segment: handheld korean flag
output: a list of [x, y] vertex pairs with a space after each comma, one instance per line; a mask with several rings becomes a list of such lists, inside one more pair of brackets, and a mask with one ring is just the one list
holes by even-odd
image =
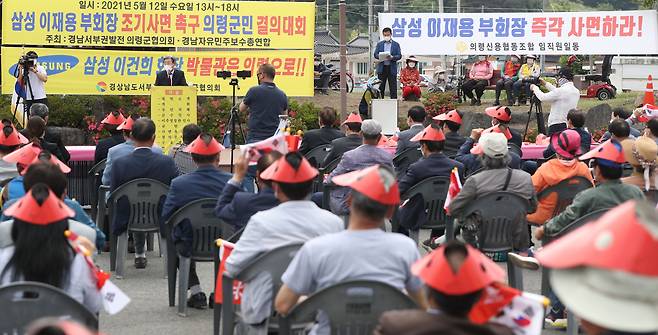
[[548, 299], [543, 296], [526, 292], [521, 292], [523, 293], [513, 298], [513, 300], [501, 310], [500, 314], [490, 320], [493, 322], [508, 326], [517, 335], [540, 335], [542, 332], [542, 328], [544, 321], [545, 308], [548, 304]]
[[[235, 245], [232, 243], [219, 239], [216, 242], [219, 247], [219, 253], [220, 261], [215, 291], [215, 303], [222, 304], [223, 300], [222, 280], [222, 276], [225, 270], [226, 265], [226, 261], [234, 249]], [[244, 288], [244, 284], [240, 281], [234, 280], [233, 285], [233, 304], [237, 305], [241, 304], [241, 299], [243, 292]]]
[[249, 160], [251, 166], [256, 163], [263, 153], [267, 153], [273, 151], [278, 151], [283, 154], [288, 153], [288, 143], [285, 138], [285, 134], [281, 133], [283, 134], [276, 135], [264, 140], [254, 143], [239, 146], [243, 155]]
[[449, 206], [451, 202], [458, 194], [462, 188], [462, 185], [460, 180], [458, 170], [456, 166], [452, 171], [450, 177], [450, 183], [449, 188], [444, 205], [444, 209], [449, 216]]

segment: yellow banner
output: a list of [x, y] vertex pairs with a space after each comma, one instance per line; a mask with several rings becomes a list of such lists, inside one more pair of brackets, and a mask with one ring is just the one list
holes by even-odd
[[216, 71], [231, 71], [234, 77], [239, 70], [251, 70], [253, 75], [245, 80], [239, 79], [240, 90], [236, 94], [243, 97], [249, 87], [257, 85], [256, 72], [259, 64], [270, 63], [277, 69], [275, 84], [289, 96], [313, 96], [313, 50], [305, 50], [194, 52], [116, 51], [102, 50], [39, 48], [22, 49], [17, 47], [2, 47], [1, 67], [2, 73], [2, 94], [13, 94], [16, 79], [13, 75], [20, 55], [32, 49], [39, 55], [38, 64], [44, 67], [48, 74], [48, 80], [45, 86], [47, 94], [114, 95], [150, 95], [149, 91], [155, 80], [157, 72], [163, 69], [162, 57], [171, 53], [177, 60], [178, 68], [184, 71], [187, 83], [196, 87], [199, 96], [232, 96], [232, 90], [228, 79], [217, 78]]
[[150, 0], [132, 1], [110, 0], [56, 0], [32, 2], [23, 0], [3, 0], [2, 5], [2, 44], [7, 45], [33, 45], [56, 46], [82, 45], [86, 47], [97, 46], [184, 47], [269, 49], [314, 49], [315, 12], [315, 2], [223, 1], [201, 0]]
[[182, 138], [182, 128], [186, 125], [192, 123], [197, 124], [196, 91], [194, 87], [176, 87], [154, 86], [151, 90], [151, 117], [156, 125], [156, 141], [167, 153], [173, 145], [181, 142]]

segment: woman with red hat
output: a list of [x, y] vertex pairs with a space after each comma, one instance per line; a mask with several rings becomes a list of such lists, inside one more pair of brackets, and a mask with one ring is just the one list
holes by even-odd
[[74, 216], [74, 212], [69, 208], [43, 184], [37, 184], [22, 198], [4, 211], [5, 215], [11, 216], [15, 219], [11, 232], [15, 245], [0, 249], [0, 286], [6, 284], [19, 281], [36, 281], [56, 287], [65, 291], [73, 298], [85, 306], [93, 313], [98, 313], [101, 306], [101, 299], [92, 272], [83, 255], [73, 250], [65, 233], [68, 228], [68, 219]]
[[9, 179], [18, 176], [18, 173], [16, 163], [8, 162], [2, 159], [5, 156], [18, 149], [20, 145], [28, 143], [28, 140], [15, 129], [11, 121], [4, 119], [2, 121], [2, 128], [0, 131], [0, 184], [4, 184]]
[[109, 149], [126, 141], [121, 131], [116, 128], [125, 121], [125, 118], [120, 111], [113, 111], [106, 116], [101, 122], [103, 128], [109, 132], [111, 136], [100, 140], [96, 146], [94, 158], [94, 164], [106, 159]]
[[472, 308], [480, 299], [485, 289], [496, 282], [501, 282], [506, 278], [503, 270], [486, 256], [474, 248], [457, 241], [450, 241], [443, 246], [416, 262], [411, 268], [412, 273], [420, 278], [425, 284], [427, 288], [427, 296], [430, 308], [426, 310], [415, 309], [385, 312], [380, 318], [378, 327], [373, 334], [380, 335], [420, 335], [429, 334], [464, 335], [492, 335], [513, 334], [512, 330], [505, 326], [491, 323], [487, 323], [480, 325], [470, 321], [468, 315]]
[[[556, 153], [556, 158], [548, 161], [540, 166], [536, 172], [532, 176], [532, 180], [536, 193], [539, 193], [546, 188], [557, 184], [566, 179], [577, 176], [585, 177], [593, 184], [593, 179], [591, 174], [587, 165], [582, 162], [579, 162], [577, 158], [580, 153], [580, 136], [578, 132], [572, 129], [568, 129], [551, 137], [551, 145], [554, 149]], [[552, 217], [557, 201], [557, 194], [551, 194], [538, 200], [537, 210], [533, 213], [527, 216], [528, 222], [537, 225], [543, 225], [546, 221]]]

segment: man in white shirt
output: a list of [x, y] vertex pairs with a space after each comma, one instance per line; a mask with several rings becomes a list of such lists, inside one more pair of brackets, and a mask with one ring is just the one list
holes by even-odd
[[531, 85], [531, 89], [535, 96], [542, 102], [546, 102], [550, 103], [551, 107], [550, 113], [548, 119], [548, 136], [561, 131], [567, 129], [567, 114], [572, 109], [576, 109], [580, 96], [580, 91], [573, 85], [573, 72], [568, 68], [563, 68], [558, 72], [557, 79], [558, 88], [540, 78], [540, 83], [550, 91], [544, 94], [537, 85]]
[[[348, 230], [319, 237], [305, 243], [295, 257], [282, 277], [283, 285], [277, 295], [275, 305], [277, 312], [283, 315], [287, 314], [303, 295], [308, 295], [341, 282], [353, 280], [369, 280], [383, 282], [407, 293], [423, 309], [428, 307], [420, 280], [411, 273], [411, 267], [420, 257], [417, 247], [413, 240], [401, 234], [384, 232], [381, 228], [386, 217], [391, 218], [400, 200], [399, 189], [392, 168], [382, 165], [374, 165], [364, 169], [337, 176], [332, 179], [335, 184], [352, 188], [349, 224]], [[318, 325], [310, 334], [330, 334], [329, 323], [325, 315], [319, 314]]]
[[[344, 223], [340, 218], [328, 211], [322, 209], [309, 199], [313, 182], [319, 172], [299, 153], [293, 152], [283, 156], [260, 174], [260, 179], [272, 181], [273, 190], [280, 204], [274, 208], [256, 213], [251, 217], [235, 247], [226, 262], [226, 271], [230, 274], [235, 275], [245, 268], [253, 259], [275, 248], [292, 244], [305, 242], [319, 236], [344, 230]], [[241, 304], [241, 317], [242, 325], [249, 330], [249, 334], [267, 334], [267, 320], [272, 312], [272, 285], [270, 276], [264, 272], [246, 282]]]
[[[48, 78], [46, 69], [37, 63], [38, 55], [33, 51], [28, 51], [25, 56], [27, 60], [25, 64], [28, 69], [28, 78], [29, 84], [24, 81], [26, 87], [24, 87], [26, 94], [25, 104], [26, 110], [29, 110], [32, 104], [37, 103], [42, 103], [47, 105], [47, 99], [45, 89], [45, 84]], [[18, 65], [18, 79], [22, 79], [24, 73], [22, 65]]]

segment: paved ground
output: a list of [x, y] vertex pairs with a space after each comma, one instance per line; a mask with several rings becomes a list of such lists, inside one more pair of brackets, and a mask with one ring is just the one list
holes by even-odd
[[[103, 313], [100, 318], [100, 330], [104, 333], [110, 335], [121, 334], [125, 335], [150, 334], [186, 334], [203, 335], [212, 333], [212, 310], [198, 310], [190, 309], [187, 317], [179, 317], [176, 313], [176, 307], [168, 307], [167, 280], [163, 278], [164, 270], [164, 261], [154, 251], [147, 255], [149, 262], [147, 269], [143, 270], [136, 270], [132, 264], [132, 259], [126, 260], [126, 274], [123, 280], [113, 279], [113, 281], [131, 297], [132, 301], [122, 313], [112, 316]], [[212, 263], [199, 263], [197, 269], [203, 289], [206, 293], [213, 288], [213, 274]], [[530, 292], [538, 293], [540, 289], [540, 273], [525, 271], [524, 276], [525, 289]], [[103, 269], [109, 270], [109, 253], [104, 253], [97, 259]], [[546, 331], [542, 334], [555, 335], [564, 333], [556, 331]], [[499, 263], [504, 267], [505, 263]]]

